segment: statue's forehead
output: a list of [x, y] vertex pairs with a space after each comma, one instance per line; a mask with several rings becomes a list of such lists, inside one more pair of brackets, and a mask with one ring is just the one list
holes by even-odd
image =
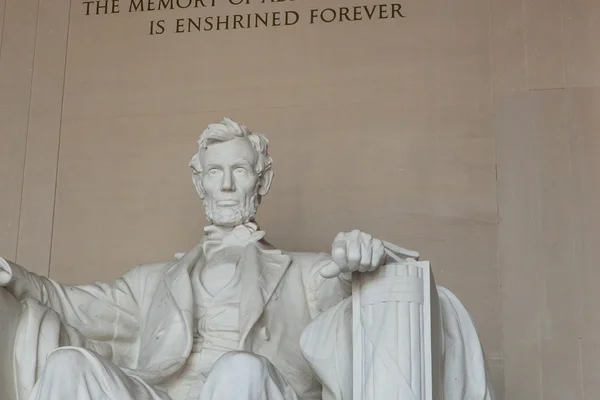
[[228, 164], [241, 161], [245, 161], [251, 164], [255, 163], [257, 159], [257, 153], [249, 140], [245, 138], [237, 138], [224, 142], [218, 142], [212, 143], [202, 150], [200, 159], [203, 165], [212, 164]]

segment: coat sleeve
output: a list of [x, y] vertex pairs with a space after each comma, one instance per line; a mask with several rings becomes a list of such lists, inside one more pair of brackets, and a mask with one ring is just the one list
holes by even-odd
[[338, 304], [351, 295], [352, 285], [352, 278], [351, 274], [341, 274], [333, 278], [324, 278], [320, 273], [323, 268], [333, 262], [330, 255], [326, 253], [318, 253], [313, 258], [309, 268], [304, 269], [303, 278], [307, 301], [310, 314], [313, 319], [331, 307]]
[[19, 300], [33, 299], [57, 313], [63, 324], [70, 328], [74, 328], [92, 342], [104, 347], [109, 346], [113, 354], [126, 352], [139, 340], [140, 320], [140, 308], [138, 302], [141, 293], [140, 288], [141, 284], [139, 267], [134, 268], [122, 277], [110, 283], [97, 283], [82, 285], [65, 285], [48, 278], [34, 274], [15, 264], [0, 258], [0, 262], [10, 267], [12, 278], [6, 289]]

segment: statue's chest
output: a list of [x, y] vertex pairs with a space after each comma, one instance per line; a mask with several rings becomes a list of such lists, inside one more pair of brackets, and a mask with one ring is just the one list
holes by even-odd
[[229, 248], [215, 253], [207, 262], [205, 266], [202, 270], [199, 277], [203, 287], [207, 290], [210, 295], [214, 296], [229, 285], [230, 285], [239, 272], [237, 269], [242, 266], [238, 265], [241, 258], [241, 252], [235, 248]]
[[236, 264], [231, 260], [221, 260], [213, 265], [206, 265], [201, 272], [194, 280], [193, 289], [195, 304], [195, 319], [196, 329], [194, 335], [194, 353], [203, 348], [202, 364], [211, 365], [213, 361], [212, 353], [219, 356], [226, 351], [235, 350], [239, 343], [239, 324], [241, 289], [241, 278], [239, 268], [235, 268]]

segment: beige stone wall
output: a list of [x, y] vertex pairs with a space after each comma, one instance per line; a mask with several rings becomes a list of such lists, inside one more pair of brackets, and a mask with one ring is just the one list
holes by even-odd
[[[128, 13], [129, 0], [120, 0], [120, 14], [87, 16], [82, 2], [63, 0], [0, 0], [0, 253], [38, 273], [69, 283], [114, 279], [135, 264], [168, 259], [193, 245], [200, 237], [204, 221], [201, 205], [194, 193], [187, 164], [195, 149], [197, 137], [205, 126], [227, 115], [270, 136], [276, 171], [275, 185], [259, 212], [259, 220], [274, 244], [289, 250], [327, 251], [337, 231], [358, 228], [422, 253], [422, 257], [432, 261], [437, 282], [450, 288], [466, 303], [478, 326], [500, 397], [512, 400], [593, 399], [599, 389], [600, 318], [594, 311], [600, 300], [594, 285], [599, 277], [592, 253], [600, 237], [600, 219], [595, 209], [600, 202], [600, 46], [600, 3], [551, 0], [504, 0], [402, 1], [403, 18], [239, 30], [173, 34], [176, 18], [219, 14], [295, 10], [305, 19], [313, 8], [324, 8], [323, 1], [309, 0], [195, 10]], [[150, 20], [165, 19], [165, 35], [148, 35]]]
[[494, 126], [498, 175], [498, 263], [501, 284], [504, 366], [506, 399], [596, 399], [600, 390], [599, 348], [600, 315], [597, 311], [600, 296], [596, 288], [600, 275], [594, 251], [600, 241], [600, 221], [597, 210], [600, 198], [600, 50], [597, 39], [600, 33], [600, 2], [544, 0], [492, 1], [492, 59], [494, 94]]

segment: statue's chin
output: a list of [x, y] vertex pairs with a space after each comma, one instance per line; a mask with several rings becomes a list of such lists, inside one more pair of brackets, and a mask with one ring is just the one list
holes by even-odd
[[230, 210], [232, 209], [217, 209], [215, 210], [207, 211], [206, 215], [208, 220], [213, 224], [218, 226], [231, 228], [245, 223], [251, 221], [254, 217], [253, 213], [249, 212], [248, 210], [242, 209]]

